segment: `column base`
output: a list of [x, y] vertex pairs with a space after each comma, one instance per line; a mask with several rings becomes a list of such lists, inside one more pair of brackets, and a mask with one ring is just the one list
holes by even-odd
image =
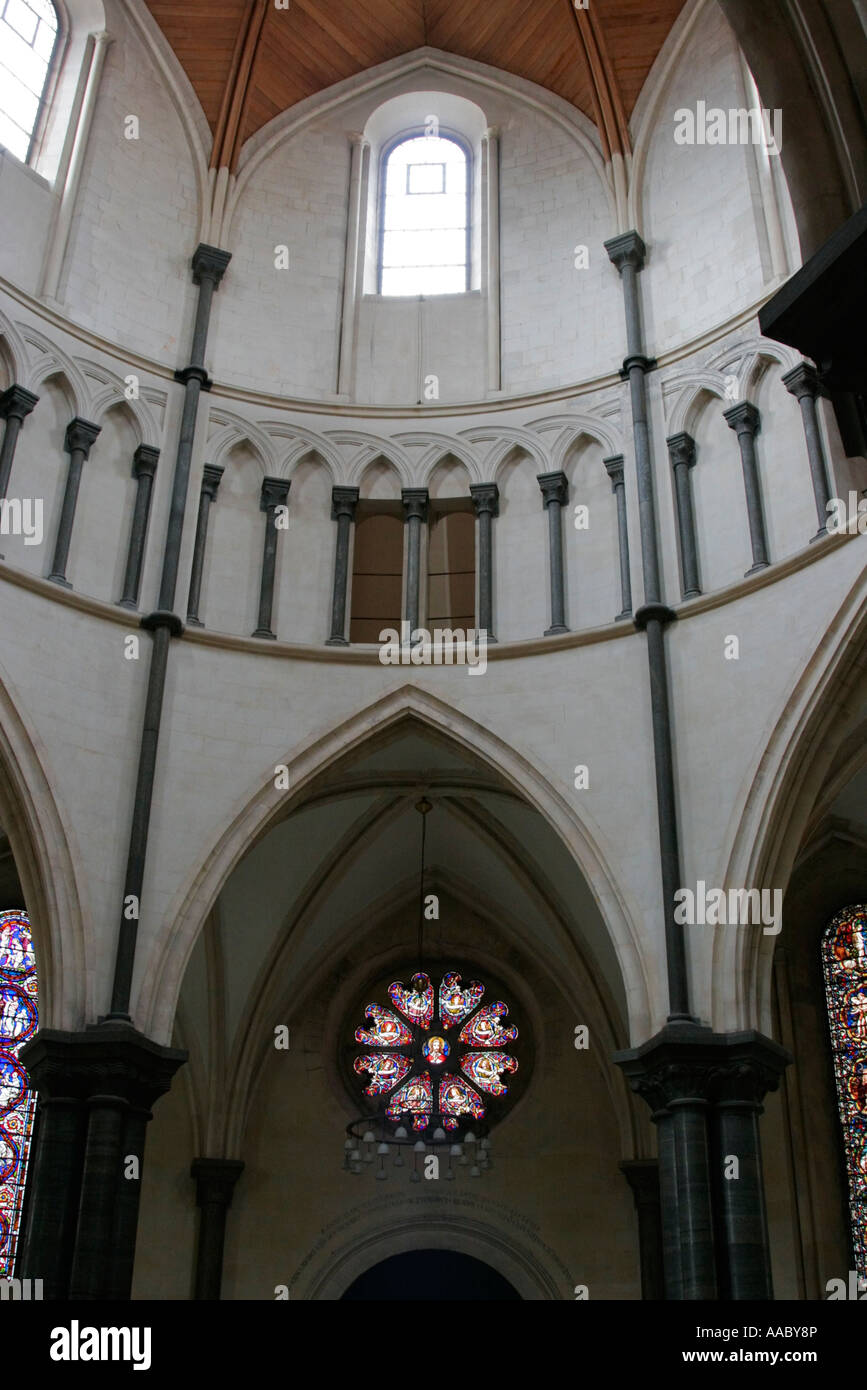
[[828, 533], [826, 525], [822, 525], [810, 539], [810, 544], [820, 540], [827, 536]]
[[270, 640], [276, 640], [276, 634], [269, 629], [257, 628], [251, 635], [252, 637]]
[[683, 592], [682, 597], [684, 602], [702, 595], [701, 589], [697, 588], [689, 589]]
[[544, 636], [557, 635], [569, 632], [570, 630], [566, 625], [553, 625], [545, 630], [543, 634]]
[[203, 628], [204, 626], [203, 622], [197, 617], [187, 614], [186, 621], [187, 626], [193, 626], [199, 628]]
[[130, 599], [120, 599], [116, 605], [129, 611], [137, 612], [137, 603]]
[[72, 589], [72, 583], [66, 579], [64, 575], [52, 573], [48, 577], [49, 582], [53, 582], [67, 589]]
[[745, 572], [745, 577], [748, 577], [753, 574], [761, 571], [769, 567], [769, 561], [764, 561], [762, 562], [758, 562], [751, 566], [749, 570]]
[[325, 645], [330, 646], [339, 646], [348, 647], [350, 644], [348, 640], [344, 637], [338, 637], [334, 636], [325, 640]]
[[624, 621], [632, 618], [633, 614], [631, 608], [627, 609], [624, 609], [616, 615], [614, 622]]

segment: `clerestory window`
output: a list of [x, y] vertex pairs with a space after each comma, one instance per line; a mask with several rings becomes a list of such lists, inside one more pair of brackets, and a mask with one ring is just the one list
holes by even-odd
[[44, 104], [51, 64], [58, 36], [58, 15], [51, 0], [0, 0], [0, 143], [24, 163], [29, 159], [33, 140]]
[[455, 136], [425, 134], [405, 135], [385, 149], [381, 171], [379, 294], [386, 296], [430, 296], [466, 292], [470, 287], [470, 160], [468, 150]]

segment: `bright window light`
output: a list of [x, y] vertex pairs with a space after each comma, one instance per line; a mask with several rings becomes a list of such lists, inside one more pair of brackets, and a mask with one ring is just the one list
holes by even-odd
[[385, 163], [380, 276], [380, 293], [385, 296], [427, 296], [465, 292], [468, 287], [468, 227], [467, 214], [468, 162], [466, 153], [456, 141], [442, 137], [420, 136], [407, 138], [392, 149]]
[[48, 71], [57, 37], [58, 19], [52, 0], [0, 0], [0, 143], [21, 161], [26, 161], [43, 98]]

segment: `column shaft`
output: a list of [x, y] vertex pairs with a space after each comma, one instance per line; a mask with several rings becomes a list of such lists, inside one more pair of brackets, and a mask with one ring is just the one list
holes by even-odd
[[407, 560], [407, 579], [405, 613], [405, 620], [409, 625], [410, 641], [414, 631], [418, 628], [420, 605], [421, 537], [423, 522], [427, 520], [428, 500], [427, 489], [414, 488], [401, 490], [405, 516]]
[[289, 481], [273, 478], [264, 478], [259, 507], [266, 515], [261, 574], [258, 620], [257, 626], [252, 635], [276, 641], [276, 635], [271, 629], [278, 540], [277, 517], [277, 508], [286, 504], [290, 487]]
[[760, 426], [760, 418], [758, 410], [748, 402], [740, 402], [724, 412], [724, 417], [731, 428], [736, 431], [740, 451], [750, 534], [753, 563], [747, 574], [763, 569], [769, 564], [767, 543], [755, 447], [755, 437]]
[[202, 626], [199, 616], [202, 577], [205, 557], [211, 504], [215, 498], [224, 469], [217, 465], [205, 464], [201, 486], [187, 606], [187, 624]]
[[113, 1294], [114, 1229], [118, 1183], [122, 1174], [122, 1145], [126, 1116], [126, 1101], [120, 1096], [105, 1095], [94, 1097], [90, 1100], [75, 1250], [70, 1281], [71, 1299], [93, 1300], [111, 1298]]
[[801, 412], [807, 447], [811, 479], [818, 520], [818, 530], [813, 540], [827, 533], [828, 502], [831, 496], [826, 463], [817, 414], [816, 399], [820, 391], [818, 375], [807, 363], [802, 363], [781, 378], [783, 383], [791, 394], [797, 397]]
[[0, 446], [0, 500], [5, 499], [19, 435], [24, 420], [37, 404], [39, 397], [18, 384], [13, 384], [0, 395], [0, 417], [5, 418], [6, 422], [2, 446]]
[[547, 513], [549, 542], [549, 577], [551, 622], [544, 635], [552, 635], [569, 631], [565, 619], [565, 593], [561, 509], [568, 501], [568, 480], [562, 471], [537, 476], [543, 498], [543, 505]]
[[153, 481], [160, 450], [141, 444], [136, 451], [133, 462], [133, 476], [137, 478], [137, 488], [122, 596], [119, 602], [121, 606], [133, 609], [137, 607], [150, 508]]
[[88, 457], [92, 445], [100, 432], [100, 427], [77, 416], [70, 423], [66, 430], [65, 446], [70, 458], [53, 560], [49, 579], [65, 587], [72, 587], [66, 577], [66, 570], [83, 464]]
[[479, 524], [478, 583], [479, 602], [478, 629], [486, 633], [488, 643], [497, 641], [493, 631], [493, 519], [499, 513], [499, 491], [496, 484], [474, 484], [469, 487]]
[[[724, 1100], [718, 1103], [715, 1142], [715, 1162], [721, 1211], [721, 1228], [724, 1257], [722, 1275], [722, 1297], [733, 1300], [769, 1300], [773, 1297], [769, 1246], [758, 1121], [762, 1108], [757, 1102]], [[725, 1176], [732, 1157], [738, 1162], [737, 1176]]]
[[23, 1232], [18, 1263], [24, 1277], [44, 1279], [44, 1298], [54, 1300], [66, 1297], [76, 1234], [81, 1173], [86, 1132], [86, 1115], [81, 1101], [77, 1095], [44, 1095], [40, 1093], [33, 1155], [28, 1180], [26, 1228]]
[[244, 1167], [243, 1161], [201, 1158], [193, 1161], [190, 1174], [197, 1181], [197, 1203], [200, 1209], [200, 1218], [195, 1277], [195, 1299], [201, 1301], [219, 1301], [221, 1293], [226, 1220], [235, 1185]]
[[696, 461], [696, 452], [694, 440], [687, 432], [682, 432], [667, 439], [670, 459], [674, 475], [678, 530], [680, 543], [681, 571], [681, 592], [684, 600], [700, 595], [697, 551], [690, 471]]
[[335, 486], [332, 491], [332, 519], [337, 521], [337, 533], [332, 601], [331, 628], [326, 645], [349, 645], [345, 634], [346, 624], [346, 604], [349, 574], [349, 559], [351, 531], [359, 495], [359, 488]]
[[630, 616], [632, 612], [632, 603], [628, 527], [625, 491], [624, 466], [624, 455], [618, 455], [604, 459], [603, 463], [612, 483], [612, 491], [615, 497], [617, 520], [619, 565], [621, 596], [621, 609], [615, 620], [619, 620]]

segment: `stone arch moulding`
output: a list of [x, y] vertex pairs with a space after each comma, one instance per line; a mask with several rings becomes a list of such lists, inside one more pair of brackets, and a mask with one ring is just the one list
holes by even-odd
[[207, 445], [208, 460], [215, 465], [221, 465], [235, 447], [244, 444], [253, 452], [264, 476], [276, 476], [276, 464], [271, 440], [263, 430], [252, 423], [223, 410], [213, 410], [210, 415], [209, 424], [217, 426], [217, 431], [209, 437]]
[[0, 342], [9, 365], [12, 383], [24, 384], [29, 375], [29, 355], [25, 339], [17, 326], [0, 311]]
[[425, 46], [359, 73], [307, 98], [278, 115], [248, 139], [241, 151], [237, 175], [230, 178], [220, 227], [213, 230], [223, 238], [215, 244], [231, 246], [232, 221], [248, 183], [262, 163], [285, 142], [317, 118], [342, 105], [367, 98], [370, 106], [361, 123], [393, 93], [406, 90], [406, 80], [417, 74], [420, 82], [438, 81], [445, 91], [453, 90], [457, 96], [477, 90], [477, 102], [484, 107], [484, 90], [499, 92], [511, 102], [521, 102], [546, 115], [574, 138], [588, 159], [609, 201], [612, 228], [617, 222], [613, 181], [602, 157], [598, 133], [592, 122], [571, 104], [535, 84], [488, 65]]
[[524, 1228], [520, 1237], [505, 1227], [512, 1214], [504, 1212], [500, 1223], [491, 1203], [478, 1203], [479, 1215], [466, 1215], [467, 1201], [456, 1205], [454, 1215], [437, 1209], [447, 1201], [441, 1198], [428, 1215], [409, 1208], [404, 1216], [395, 1218], [393, 1212], [355, 1213], [355, 1222], [364, 1221], [364, 1228], [342, 1244], [338, 1240], [347, 1220], [323, 1242], [305, 1274], [298, 1273], [290, 1286], [290, 1294], [308, 1301], [338, 1301], [356, 1279], [372, 1267], [393, 1255], [417, 1250], [423, 1241], [429, 1248], [450, 1250], [477, 1258], [502, 1274], [526, 1301], [561, 1300], [572, 1296], [574, 1281], [555, 1253]]
[[[754, 765], [752, 778], [731, 831], [722, 882], [727, 885], [785, 889], [815, 802], [840, 743], [845, 736], [847, 709], [867, 680], [867, 570], [858, 576], [792, 691]], [[772, 1034], [771, 977], [777, 937], [742, 928], [736, 931], [718, 928], [714, 945], [714, 1027], [718, 1029], [756, 1027]], [[732, 999], [717, 997], [716, 980], [735, 981]], [[857, 545], [861, 538], [856, 536], [846, 543]]]
[[642, 953], [639, 912], [627, 902], [610, 866], [617, 860], [587, 817], [581, 818], [530, 762], [488, 730], [441, 700], [413, 686], [403, 686], [364, 708], [318, 739], [288, 752], [281, 760], [289, 768], [290, 792], [276, 790], [273, 776], [265, 776], [251, 795], [237, 801], [237, 811], [197, 871], [174, 896], [153, 943], [151, 959], [137, 963], [138, 993], [133, 1005], [138, 1026], [160, 1041], [169, 1039], [184, 972], [198, 935], [226, 880], [247, 852], [326, 769], [376, 735], [411, 716], [450, 738], [477, 759], [492, 764], [521, 797], [540, 813], [578, 864], [610, 935], [621, 973], [630, 1014], [630, 1036], [640, 1040], [650, 1035], [653, 1014], [651, 978]]
[[90, 418], [91, 396], [86, 377], [78, 364], [37, 330], [28, 325], [23, 328], [24, 339], [37, 353], [31, 360], [31, 367], [24, 385], [38, 395], [41, 384], [52, 376], [62, 375], [73, 398], [75, 414], [83, 418]]
[[20, 711], [22, 707], [4, 670], [0, 667], [0, 824], [8, 837], [22, 887], [24, 903], [31, 918], [36, 949], [40, 999], [40, 1026], [76, 1030], [94, 1016], [94, 1000], [88, 997], [88, 978], [82, 907], [74, 865], [79, 860], [44, 769], [45, 760], [36, 737], [31, 733]]
[[139, 436], [139, 442], [159, 449], [161, 442], [161, 432], [141, 392], [138, 397], [130, 399], [125, 392], [125, 382], [104, 368], [93, 363], [79, 362], [85, 374], [95, 384], [91, 399], [90, 417], [98, 425], [106, 413], [115, 406], [125, 406], [135, 421]]

